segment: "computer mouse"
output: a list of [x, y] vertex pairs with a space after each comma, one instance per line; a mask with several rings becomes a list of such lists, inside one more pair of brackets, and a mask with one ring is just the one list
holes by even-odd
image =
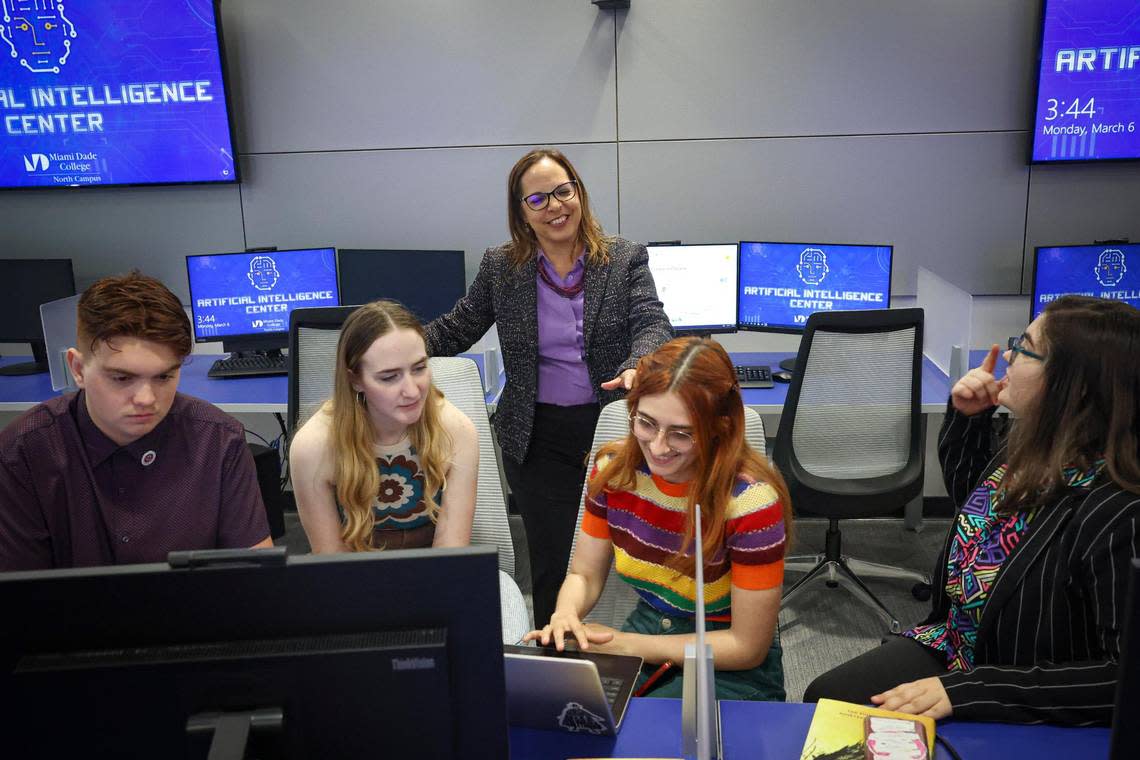
[[791, 372], [782, 370], [772, 373], [772, 377], [774, 381], [784, 383], [790, 383], [792, 379], [793, 375]]

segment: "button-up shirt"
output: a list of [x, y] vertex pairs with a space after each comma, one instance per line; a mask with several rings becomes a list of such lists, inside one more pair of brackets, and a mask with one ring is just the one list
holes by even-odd
[[25, 413], [0, 433], [0, 570], [35, 569], [164, 561], [171, 550], [252, 547], [270, 534], [253, 462], [241, 424], [205, 401], [178, 394], [168, 414], [150, 433], [123, 447], [111, 440], [91, 421], [83, 391], [44, 402]]
[[[540, 273], [537, 277], [538, 368], [537, 402], [566, 406], [595, 403], [597, 397], [590, 379], [585, 359], [584, 336], [584, 290], [571, 297], [564, 296], [545, 283]], [[542, 251], [538, 255], [538, 266], [542, 267], [552, 281], [565, 288], [572, 288], [582, 282], [585, 273], [584, 254], [580, 256], [565, 277], [560, 276]]]

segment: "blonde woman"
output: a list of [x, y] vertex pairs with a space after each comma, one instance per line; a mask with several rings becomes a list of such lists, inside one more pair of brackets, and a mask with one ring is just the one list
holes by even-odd
[[338, 345], [333, 396], [297, 431], [290, 448], [290, 463], [299, 516], [314, 553], [376, 550], [381, 549], [464, 546], [469, 543], [475, 503], [479, 449], [475, 425], [432, 385], [422, 326], [409, 311], [396, 302], [380, 300], [360, 307], [345, 321]]

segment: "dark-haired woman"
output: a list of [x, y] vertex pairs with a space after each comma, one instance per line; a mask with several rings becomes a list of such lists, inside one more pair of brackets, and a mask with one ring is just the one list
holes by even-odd
[[[936, 597], [931, 615], [921, 624], [875, 649], [819, 677], [808, 689], [804, 701], [834, 698], [939, 718], [1088, 725], [1108, 723], [1111, 717], [1130, 562], [1140, 554], [1140, 361], [1140, 311], [1121, 302], [1068, 295], [1050, 304], [1005, 353], [1010, 366], [1001, 381], [993, 376], [999, 346], [993, 346], [985, 361], [955, 384], [939, 439], [939, 455], [950, 496], [961, 504], [935, 570]], [[994, 449], [990, 421], [999, 403], [1012, 411], [1016, 418], [1007, 441]]]
[[426, 326], [427, 347], [431, 355], [453, 355], [466, 350], [496, 324], [507, 380], [493, 420], [507, 478], [525, 524], [532, 575], [535, 620], [547, 620], [566, 570], [588, 455], [600, 406], [618, 398], [631, 386], [637, 360], [673, 336], [671, 327], [656, 294], [645, 246], [605, 235], [592, 212], [585, 184], [568, 159], [558, 150], [540, 149], [527, 153], [513, 166], [507, 181], [507, 219], [512, 241], [486, 251], [473, 284], [452, 310]]
[[[696, 602], [694, 542], [701, 541], [704, 559], [704, 609], [715, 661], [717, 699], [784, 701], [785, 697], [781, 650], [776, 635], [790, 507], [785, 482], [766, 459], [749, 446], [744, 436], [744, 408], [733, 364], [721, 345], [709, 339], [676, 338], [639, 362], [636, 384], [629, 395], [630, 431], [624, 440], [608, 444], [599, 451], [572, 565], [549, 623], [525, 637], [561, 649], [572, 636], [583, 649], [639, 655], [647, 662], [639, 686], [664, 662], [683, 663], [685, 645], [694, 641]], [[641, 600], [620, 631], [582, 621], [598, 600], [613, 562], [620, 577], [635, 588]], [[649, 697], [681, 697], [682, 680], [679, 667], [654, 680]], [[695, 510], [701, 508], [702, 536], [695, 536]]]

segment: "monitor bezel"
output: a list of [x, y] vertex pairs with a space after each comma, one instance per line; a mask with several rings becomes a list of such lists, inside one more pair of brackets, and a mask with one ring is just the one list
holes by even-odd
[[239, 157], [240, 153], [236, 140], [235, 117], [236, 107], [232, 96], [229, 72], [223, 34], [221, 15], [221, 0], [211, 0], [214, 16], [214, 25], [217, 41], [217, 48], [224, 95], [226, 102], [226, 120], [230, 147], [233, 158], [233, 176], [229, 179], [142, 182], [57, 185], [0, 185], [0, 193], [13, 192], [42, 191], [65, 192], [70, 191], [83, 192], [105, 188], [162, 187], [196, 186], [201, 185], [240, 185], [242, 181]]
[[[251, 346], [259, 346], [284, 348], [288, 342], [288, 328], [282, 331], [210, 336], [202, 340], [198, 335], [194, 294], [190, 269], [190, 259], [195, 258], [225, 256], [242, 256], [310, 251], [332, 251], [335, 271], [337, 306], [341, 303], [339, 260], [336, 246], [330, 245], [294, 248], [270, 249], [261, 249], [185, 255], [185, 262], [189, 299], [191, 327], [195, 344], [220, 342], [227, 343], [244, 343]], [[294, 308], [305, 308], [298, 306]]]
[[743, 259], [740, 248], [744, 245], [780, 245], [803, 246], [818, 246], [822, 247], [831, 246], [885, 248], [890, 249], [890, 254], [886, 303], [883, 309], [868, 309], [864, 311], [877, 311], [891, 308], [891, 303], [893, 288], [894, 244], [884, 243], [858, 243], [777, 241], [743, 240], [738, 243], [737, 309], [738, 330], [744, 332], [761, 332], [798, 335], [804, 332], [806, 325], [802, 327], [766, 326], [760, 326], [745, 324], [740, 321], [740, 293], [742, 277], [741, 268]]
[[[700, 243], [678, 242], [668, 241], [670, 242], [661, 242], [645, 243], [648, 260], [650, 248], [684, 248], [722, 246], [735, 248], [737, 284], [733, 288], [736, 301], [735, 310], [738, 318], [739, 312], [739, 302], [740, 250], [739, 243]], [[737, 332], [737, 324], [690, 326], [679, 327], [669, 322], [676, 335], [692, 335], [729, 334]], [[656, 293], [657, 285], [655, 280], [654, 287]], [[661, 301], [659, 293], [657, 301]]]
[[1036, 66], [1033, 79], [1032, 98], [1029, 104], [1029, 132], [1030, 138], [1027, 142], [1027, 165], [1048, 165], [1098, 163], [1126, 163], [1140, 161], [1140, 149], [1135, 157], [1094, 158], [1038, 159], [1034, 157], [1037, 140], [1038, 125], [1037, 120], [1037, 108], [1040, 95], [1044, 36], [1048, 0], [1041, 0], [1039, 14], [1036, 53]]

